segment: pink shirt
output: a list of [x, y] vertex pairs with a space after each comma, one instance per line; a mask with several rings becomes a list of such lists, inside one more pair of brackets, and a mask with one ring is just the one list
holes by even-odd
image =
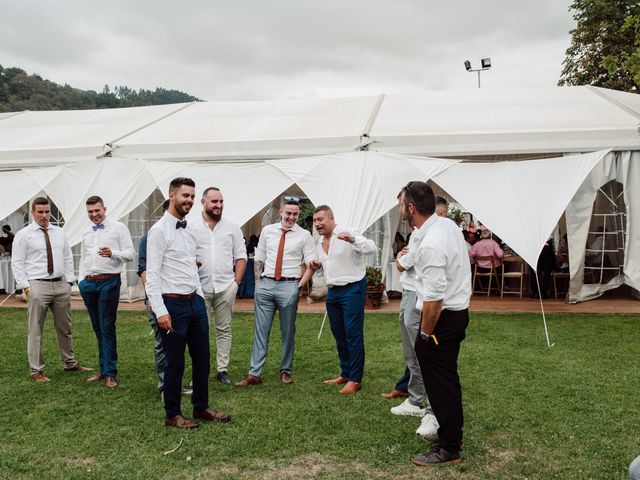
[[[474, 244], [468, 254], [473, 258], [480, 257], [493, 257], [493, 266], [497, 267], [501, 265], [500, 259], [503, 258], [504, 254], [503, 250], [501, 249], [496, 241], [492, 239], [482, 239]], [[491, 262], [486, 260], [480, 261], [475, 260], [478, 266], [484, 268], [491, 268]]]

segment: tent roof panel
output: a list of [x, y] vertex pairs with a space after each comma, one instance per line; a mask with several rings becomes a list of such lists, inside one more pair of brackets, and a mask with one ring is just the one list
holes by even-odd
[[185, 103], [169, 105], [126, 108], [91, 110], [49, 111], [25, 112], [2, 120], [0, 127], [0, 152], [27, 150], [73, 148], [96, 146], [102, 146], [184, 107]]

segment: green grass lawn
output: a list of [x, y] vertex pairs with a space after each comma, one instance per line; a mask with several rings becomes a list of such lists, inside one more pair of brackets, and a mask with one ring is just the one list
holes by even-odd
[[[0, 478], [142, 478], [433, 478], [624, 479], [629, 462], [640, 453], [640, 349], [640, 316], [558, 315], [547, 318], [554, 348], [546, 348], [540, 315], [473, 314], [459, 360], [465, 407], [465, 438], [462, 464], [426, 470], [411, 465], [410, 460], [429, 446], [414, 434], [420, 419], [390, 415], [389, 408], [400, 402], [382, 399], [378, 394], [390, 390], [403, 368], [396, 315], [366, 314], [366, 366], [363, 390], [354, 396], [340, 396], [337, 387], [323, 385], [320, 381], [338, 374], [335, 346], [328, 327], [320, 341], [316, 340], [322, 315], [299, 315], [293, 385], [280, 385], [278, 375], [280, 334], [276, 321], [263, 385], [240, 390], [211, 381], [210, 405], [234, 415], [230, 424], [204, 424], [194, 432], [165, 428], [153, 367], [153, 341], [145, 314], [121, 312], [118, 321], [119, 387], [113, 391], [85, 381], [89, 374], [63, 373], [50, 318], [46, 322], [45, 353], [50, 384], [38, 385], [27, 380], [26, 335], [26, 310], [1, 309], [0, 320]], [[252, 315], [236, 314], [230, 374], [235, 381], [247, 373], [252, 336]], [[74, 312], [75, 355], [84, 365], [97, 366], [96, 342], [86, 312]], [[183, 396], [183, 413], [191, 414], [190, 402]], [[174, 454], [162, 455], [182, 440], [183, 444]]]

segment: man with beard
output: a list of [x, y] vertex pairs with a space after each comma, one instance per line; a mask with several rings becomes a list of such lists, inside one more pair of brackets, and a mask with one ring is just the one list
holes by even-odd
[[231, 324], [234, 301], [246, 268], [247, 256], [243, 235], [238, 225], [222, 217], [224, 206], [224, 197], [217, 187], [209, 187], [203, 193], [201, 200], [203, 208], [201, 219], [195, 221], [194, 230], [197, 244], [196, 259], [199, 266], [199, 274], [210, 319], [214, 318], [217, 365], [217, 381], [230, 386], [232, 382], [228, 374], [229, 356], [231, 348]]
[[184, 218], [193, 206], [195, 195], [195, 182], [189, 178], [180, 177], [171, 181], [169, 192], [170, 206], [165, 214], [149, 231], [147, 250], [147, 280], [146, 289], [150, 304], [157, 317], [157, 322], [162, 331], [166, 357], [164, 384], [165, 425], [180, 428], [197, 428], [198, 424], [182, 416], [180, 405], [181, 384], [184, 371], [184, 351], [187, 344], [192, 360], [192, 380], [193, 386], [192, 401], [194, 418], [226, 422], [230, 420], [230, 415], [211, 409], [208, 404], [208, 378], [210, 366], [209, 327], [205, 303], [196, 265], [196, 243], [193, 231], [187, 228], [187, 222]]
[[300, 288], [306, 284], [313, 273], [312, 268], [307, 268], [303, 276], [301, 267], [303, 263], [309, 267], [312, 261], [317, 259], [314, 243], [310, 233], [297, 224], [300, 212], [300, 201], [297, 197], [285, 196], [280, 208], [281, 222], [264, 227], [261, 234], [255, 256], [254, 272], [256, 279], [256, 286], [254, 296], [254, 336], [249, 374], [242, 381], [235, 383], [236, 387], [245, 387], [260, 384], [262, 380], [262, 372], [267, 357], [269, 337], [276, 310], [279, 312], [282, 341], [282, 349], [280, 367], [280, 379], [283, 384], [292, 384], [293, 380], [291, 375], [293, 363], [295, 334], [295, 323], [298, 305]]
[[104, 381], [106, 387], [112, 389], [117, 386], [116, 373], [117, 352], [116, 343], [116, 318], [120, 295], [121, 273], [126, 263], [133, 260], [135, 253], [129, 230], [123, 223], [107, 218], [107, 210], [101, 197], [92, 195], [86, 201], [87, 214], [92, 225], [87, 227], [82, 237], [78, 280], [80, 293], [87, 308], [97, 340], [100, 369], [99, 373], [89, 378], [88, 382]]
[[402, 189], [399, 203], [401, 215], [417, 228], [422, 237], [417, 250], [416, 271], [420, 280], [417, 284], [418, 305], [422, 310], [420, 328], [414, 346], [429, 401], [439, 425], [437, 436], [430, 451], [413, 459], [413, 463], [420, 466], [430, 466], [449, 463], [459, 463], [462, 439], [463, 416], [461, 387], [457, 370], [457, 359], [469, 320], [468, 309], [471, 293], [471, 272], [464, 240], [457, 226], [453, 221], [435, 215], [435, 197], [431, 188], [424, 182], [410, 182]]
[[317, 249], [319, 260], [312, 262], [312, 269], [317, 269], [322, 266], [327, 286], [326, 306], [332, 332], [335, 338], [339, 358], [340, 374], [337, 378], [323, 381], [329, 385], [345, 384], [340, 394], [354, 394], [360, 389], [365, 363], [364, 332], [363, 333], [366, 284], [365, 275], [366, 271], [365, 256], [376, 252], [376, 247], [373, 241], [366, 238], [354, 229], [337, 226], [331, 208], [322, 204], [313, 211], [313, 223], [320, 237], [318, 241]]

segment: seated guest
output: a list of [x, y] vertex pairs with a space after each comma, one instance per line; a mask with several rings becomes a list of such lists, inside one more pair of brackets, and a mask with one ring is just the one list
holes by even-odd
[[0, 247], [3, 247], [3, 252], [7, 252], [11, 253], [13, 241], [15, 236], [11, 230], [11, 227], [8, 225], [3, 225], [2, 230], [4, 236], [0, 238]]
[[406, 245], [406, 243], [403, 236], [400, 232], [396, 232], [395, 237], [393, 248], [393, 257], [396, 258], [398, 254]]
[[[501, 260], [505, 254], [496, 241], [491, 238], [491, 230], [484, 228], [481, 233], [482, 239], [475, 243], [469, 251], [470, 256], [478, 266], [478, 271], [482, 273], [486, 273], [490, 270], [492, 266], [495, 267], [496, 273], [501, 265]], [[478, 260], [478, 257], [493, 257], [490, 259]]]

